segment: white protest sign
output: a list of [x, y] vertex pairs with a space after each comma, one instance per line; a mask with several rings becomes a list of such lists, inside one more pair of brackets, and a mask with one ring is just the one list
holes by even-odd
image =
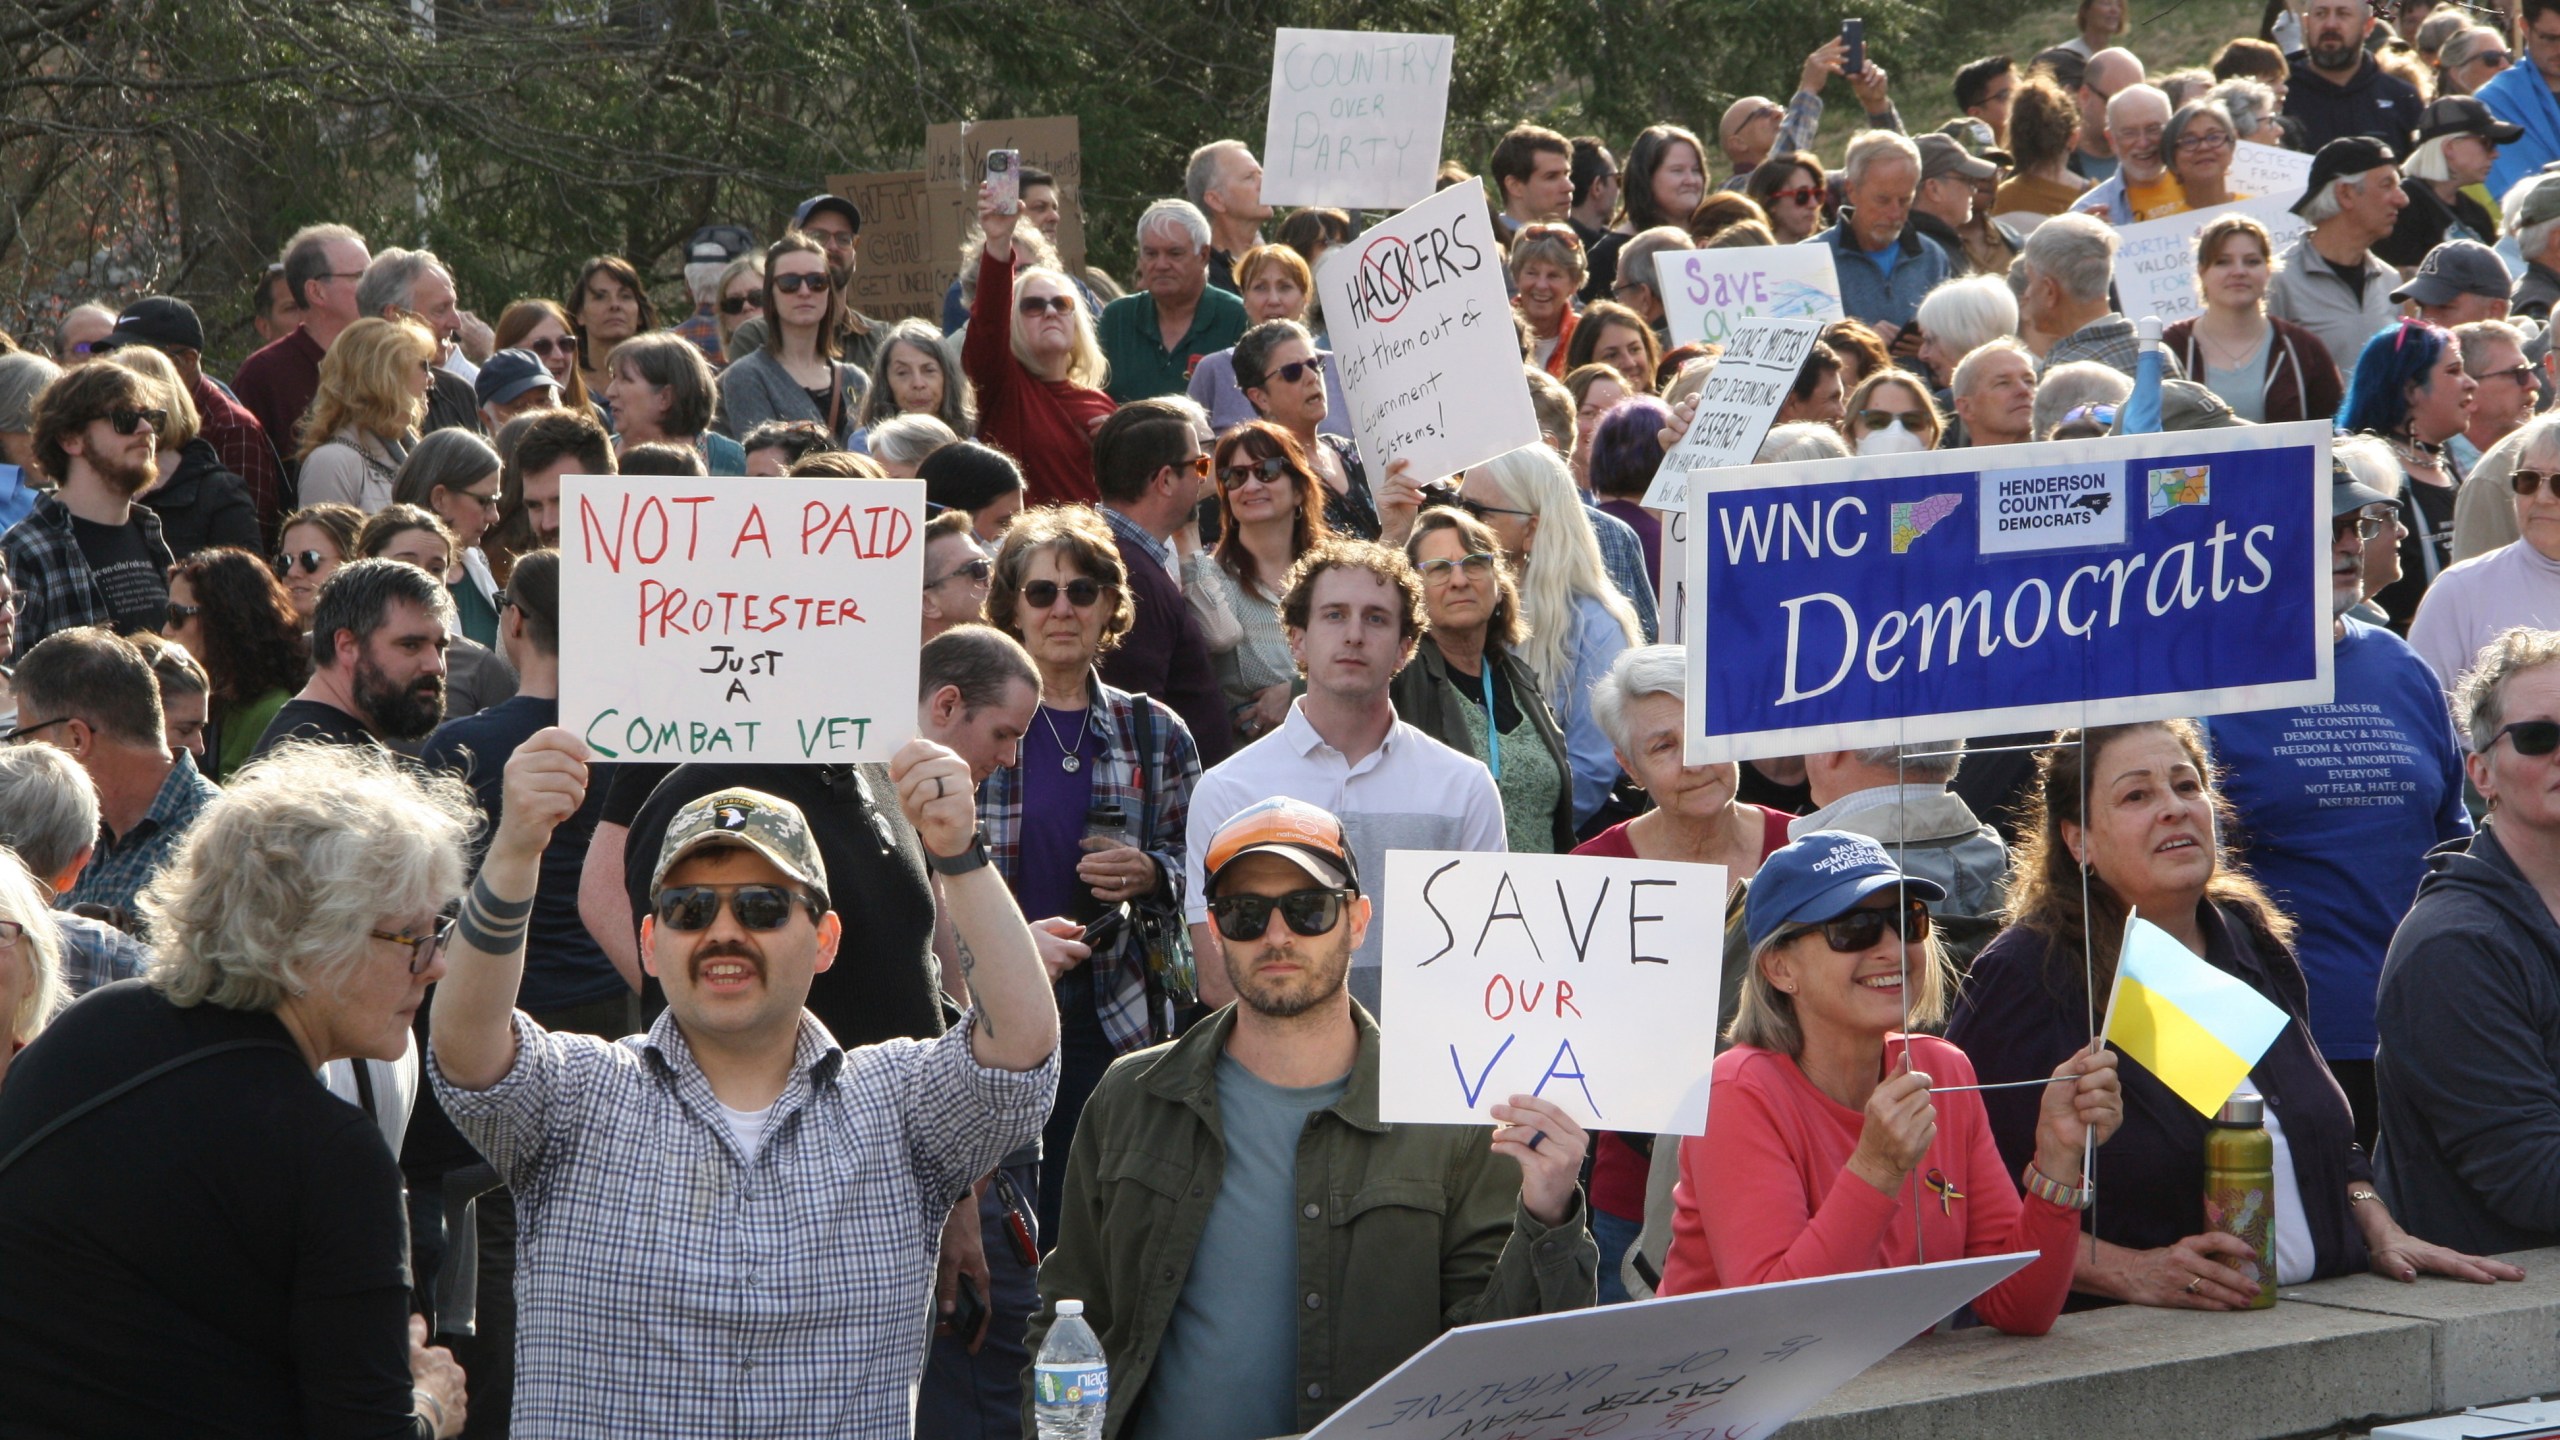
[[1845, 317], [1832, 250], [1827, 244], [1801, 244], [1658, 252], [1655, 258], [1660, 292], [1674, 345], [1693, 343], [1726, 344], [1743, 319], [1755, 316], [1835, 321]]
[[1663, 459], [1642, 504], [1655, 510], [1686, 507], [1690, 473], [1751, 463], [1826, 322], [1753, 316], [1739, 321], [1703, 387], [1691, 425]]
[[1441, 157], [1453, 47], [1452, 36], [1280, 28], [1275, 37], [1261, 197], [1266, 204], [1391, 210], [1413, 204], [1432, 194]]
[[2118, 227], [2119, 246], [2115, 264], [2115, 281], [2124, 314], [2137, 319], [2156, 315], [2165, 325], [2196, 316], [2201, 310], [2194, 251], [2196, 237], [2207, 224], [2229, 213], [2255, 216], [2268, 229], [2278, 256], [2309, 228], [2288, 210], [2292, 197], [2265, 196]]
[[1452, 475], [1465, 467], [1541, 440], [1514, 333], [1507, 290], [1482, 191], [1471, 186], [1453, 186], [1325, 253], [1317, 276], [1355, 436], [1374, 475], [1398, 457], [1410, 459], [1417, 483]]
[[2274, 198], [2290, 205], [2301, 196], [2308, 184], [2313, 155], [2243, 140], [2236, 145], [2234, 159], [2225, 179], [2230, 193], [2245, 198]]
[[1768, 1435], [1946, 1316], [2036, 1259], [2034, 1254], [2007, 1254], [1745, 1287], [1462, 1327], [1445, 1333], [1311, 1431], [1306, 1440], [1454, 1440], [1573, 1440], [1608, 1435], [1624, 1440], [1720, 1440]]
[[809, 764], [886, 760], [913, 734], [921, 620], [924, 483], [916, 480], [770, 479], [571, 475], [563, 483], [560, 723], [584, 738], [599, 760], [720, 761]]
[[1686, 643], [1688, 609], [1687, 602], [1689, 567], [1687, 541], [1690, 512], [1685, 502], [1678, 508], [1657, 512], [1660, 523], [1660, 575], [1656, 576], [1659, 644], [1681, 645]]
[[1596, 857], [1390, 850], [1386, 858], [1382, 1001], [1397, 1020], [1385, 1033], [1380, 1054], [1380, 1120], [1390, 1123], [1488, 1124], [1486, 1109], [1513, 1094], [1538, 1094], [1590, 1127], [1653, 1133], [1704, 1133], [1719, 1003], [1726, 874], [1719, 866]]

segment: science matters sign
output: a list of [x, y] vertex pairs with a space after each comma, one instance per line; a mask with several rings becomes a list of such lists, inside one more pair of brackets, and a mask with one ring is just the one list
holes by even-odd
[[2328, 426], [2311, 423], [1722, 470], [1692, 477], [1687, 758], [1695, 764], [1966, 736], [2327, 703], [2331, 700]]

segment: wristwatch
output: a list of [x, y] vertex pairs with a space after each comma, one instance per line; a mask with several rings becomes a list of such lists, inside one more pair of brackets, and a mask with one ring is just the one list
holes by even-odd
[[973, 836], [969, 847], [956, 855], [946, 856], [935, 854], [927, 846], [925, 853], [930, 869], [935, 873], [946, 876], [960, 876], [985, 867], [992, 863], [982, 831]]

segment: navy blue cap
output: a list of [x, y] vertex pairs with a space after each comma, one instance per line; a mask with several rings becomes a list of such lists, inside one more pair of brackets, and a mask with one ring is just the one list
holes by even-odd
[[860, 211], [851, 201], [831, 193], [822, 193], [802, 201], [793, 212], [791, 229], [803, 229], [810, 217], [821, 210], [832, 210], [845, 218], [854, 233], [859, 235], [863, 223]]
[[1923, 901], [1945, 900], [1947, 892], [1936, 882], [1902, 873], [1882, 845], [1867, 837], [1839, 831], [1817, 831], [1804, 835], [1766, 857], [1750, 882], [1746, 900], [1746, 923], [1749, 942], [1755, 948], [1787, 923], [1821, 923], [1841, 916], [1877, 891], [1899, 887]]
[[498, 351], [480, 366], [474, 384], [477, 403], [484, 407], [512, 402], [537, 385], [559, 385], [539, 357], [528, 349], [512, 348]]

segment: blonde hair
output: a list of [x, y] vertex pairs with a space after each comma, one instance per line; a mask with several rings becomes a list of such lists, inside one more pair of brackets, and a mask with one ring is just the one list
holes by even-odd
[[[1767, 976], [1766, 961], [1784, 947], [1810, 939], [1827, 946], [1819, 927], [1783, 926], [1753, 948], [1732, 1019], [1725, 1032], [1726, 1041], [1794, 1057], [1802, 1054], [1804, 1038], [1793, 995], [1778, 988]], [[1911, 1032], [1931, 1031], [1944, 1019], [1953, 985], [1952, 968], [1933, 925], [1930, 934], [1919, 944], [1920, 958], [1913, 964], [1906, 949], [1907, 982], [1913, 991], [1906, 1022]]]
[[138, 374], [162, 392], [169, 419], [158, 431], [160, 447], [170, 450], [183, 448], [201, 434], [201, 418], [189, 391], [174, 364], [161, 352], [148, 346], [130, 344], [112, 354], [112, 361]]
[[1593, 528], [1564, 459], [1541, 442], [1513, 450], [1479, 466], [1519, 508], [1529, 511], [1539, 523], [1520, 588], [1523, 616], [1531, 632], [1516, 653], [1538, 678], [1554, 710], [1567, 712], [1578, 628], [1575, 613], [1580, 596], [1597, 599], [1620, 629], [1628, 646], [1641, 643], [1641, 631], [1630, 604], [1608, 577]]
[[32, 1042], [71, 999], [62, 971], [60, 939], [48, 894], [13, 850], [0, 847], [0, 918], [16, 922], [22, 929], [16, 952], [31, 971], [31, 983], [23, 988], [15, 1013], [5, 1017], [5, 1028], [0, 1028], [0, 1044]]
[[[1019, 271], [1014, 278], [1013, 291], [1018, 300], [1024, 286], [1035, 279], [1052, 281], [1071, 302], [1075, 337], [1065, 373], [1060, 377], [1071, 384], [1100, 389], [1108, 383], [1109, 366], [1098, 339], [1095, 316], [1090, 313], [1084, 295], [1065, 273], [1042, 264]], [[1002, 317], [1008, 329], [1013, 357], [1026, 370], [1037, 376], [1042, 372], [1030, 351], [1024, 330], [1013, 313]]]
[[425, 415], [425, 399], [417, 385], [418, 366], [433, 364], [440, 347], [424, 324], [408, 319], [388, 320], [368, 317], [350, 324], [330, 347], [319, 367], [319, 388], [302, 424], [297, 458], [305, 458], [346, 428], [385, 439], [398, 439], [413, 431]]

